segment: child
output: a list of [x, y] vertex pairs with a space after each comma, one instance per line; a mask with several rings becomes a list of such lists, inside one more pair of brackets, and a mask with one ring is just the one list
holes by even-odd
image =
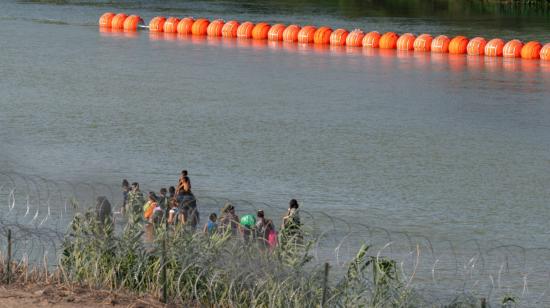
[[217, 222], [217, 217], [216, 213], [211, 213], [209, 216], [209, 220], [205, 225], [203, 231], [206, 234], [212, 234], [216, 232], [217, 230], [218, 225]]

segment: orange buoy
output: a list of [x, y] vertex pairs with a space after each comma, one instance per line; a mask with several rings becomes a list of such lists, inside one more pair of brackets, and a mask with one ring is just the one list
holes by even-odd
[[396, 43], [396, 48], [399, 50], [413, 50], [414, 48], [414, 43], [416, 39], [416, 37], [411, 33], [405, 33], [399, 37]]
[[447, 53], [450, 41], [450, 40], [447, 36], [443, 35], [440, 35], [435, 38], [434, 38], [432, 42], [431, 49], [432, 52], [441, 53]]
[[99, 26], [102, 27], [107, 28], [111, 28], [112, 24], [112, 19], [117, 15], [114, 13], [110, 12], [106, 12], [100, 17], [99, 22]]
[[481, 37], [476, 37], [474, 38], [468, 42], [467, 49], [467, 54], [470, 55], [484, 55], [484, 50], [487, 43], [485, 39]]
[[252, 36], [252, 31], [254, 27], [254, 25], [252, 22], [248, 22], [248, 21], [239, 25], [238, 29], [237, 30], [237, 37], [240, 38], [251, 38]]
[[111, 28], [114, 29], [123, 29], [124, 23], [124, 22], [128, 16], [127, 15], [123, 13], [119, 13], [114, 16], [111, 21]]
[[282, 41], [283, 39], [283, 33], [286, 28], [287, 27], [283, 24], [275, 24], [269, 29], [268, 34], [268, 40], [273, 41]]
[[163, 28], [163, 32], [168, 33], [176, 33], [177, 31], [177, 27], [180, 21], [180, 19], [175, 17], [168, 17], [164, 23]]
[[210, 23], [211, 22], [207, 19], [203, 18], [199, 18], [194, 22], [192, 26], [191, 33], [194, 35], [203, 36], [207, 35], [207, 32], [208, 26]]
[[540, 42], [536, 41], [530, 41], [523, 46], [521, 50], [521, 57], [524, 59], [538, 59], [540, 56], [540, 52], [542, 48], [542, 44]]
[[496, 38], [491, 40], [486, 44], [484, 52], [486, 56], [494, 57], [498, 57], [502, 56], [503, 52], [503, 48], [505, 44], [503, 40], [498, 38]]
[[138, 25], [143, 25], [144, 21], [143, 20], [140, 16], [136, 15], [131, 15], [124, 21], [123, 28], [126, 31], [137, 31]]
[[469, 39], [463, 36], [455, 36], [449, 43], [449, 53], [452, 54], [464, 54], [467, 52], [467, 48], [469, 41]]
[[154, 17], [149, 23], [149, 28], [150, 32], [163, 32], [164, 23], [166, 22], [166, 18], [163, 16], [156, 16], [158, 17]]
[[394, 32], [387, 32], [381, 36], [379, 44], [379, 48], [384, 49], [395, 49], [397, 45], [398, 35]]
[[283, 32], [283, 40], [287, 42], [296, 42], [298, 39], [298, 34], [301, 29], [300, 26], [296, 25], [289, 25]]
[[192, 32], [192, 27], [195, 21], [192, 17], [188, 17], [181, 19], [177, 26], [177, 33], [180, 34], [191, 34]]
[[312, 26], [305, 26], [299, 31], [298, 36], [298, 42], [301, 43], [313, 43], [314, 41], [314, 36], [317, 29], [316, 27]]
[[432, 45], [433, 37], [429, 34], [421, 34], [416, 38], [414, 42], [413, 47], [415, 51], [422, 51], [427, 52], [431, 51], [431, 43]]
[[345, 29], [337, 29], [332, 32], [330, 38], [330, 45], [339, 46], [344, 46], [346, 43], [347, 37], [350, 33]]
[[262, 22], [255, 25], [252, 31], [252, 38], [258, 40], [263, 40], [267, 39], [269, 31], [271, 27], [268, 23], [264, 23]]
[[521, 50], [523, 46], [523, 43], [519, 40], [515, 39], [508, 42], [504, 45], [503, 52], [503, 57], [513, 58], [517, 58], [521, 57]]
[[322, 26], [317, 29], [314, 35], [314, 43], [317, 44], [329, 44], [330, 42], [330, 37], [332, 33], [332, 29], [330, 27]]
[[225, 23], [222, 28], [222, 37], [229, 37], [233, 38], [237, 37], [237, 32], [239, 25], [240, 25], [238, 21], [232, 20]]
[[346, 45], [352, 47], [362, 47], [362, 41], [365, 35], [363, 31], [359, 29], [356, 29], [351, 32], [348, 35], [346, 39]]
[[544, 45], [540, 51], [539, 56], [540, 54], [540, 59], [543, 60], [550, 61], [550, 43], [548, 43]]
[[213, 37], [218, 37], [222, 36], [222, 29], [224, 25], [224, 21], [222, 19], [218, 19], [213, 21], [208, 25], [207, 30], [207, 35]]
[[362, 46], [365, 47], [375, 48], [379, 48], [379, 43], [381, 36], [382, 35], [378, 32], [376, 31], [372, 31], [368, 33], [363, 37], [363, 39]]

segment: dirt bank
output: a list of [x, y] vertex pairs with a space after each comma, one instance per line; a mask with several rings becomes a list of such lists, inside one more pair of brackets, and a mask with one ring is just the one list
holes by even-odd
[[64, 286], [56, 285], [30, 285], [26, 286], [20, 285], [0, 285], [0, 308], [44, 307], [112, 307], [167, 307], [154, 298], [148, 297], [141, 298], [131, 295], [100, 290], [92, 290], [85, 288], [68, 288]]

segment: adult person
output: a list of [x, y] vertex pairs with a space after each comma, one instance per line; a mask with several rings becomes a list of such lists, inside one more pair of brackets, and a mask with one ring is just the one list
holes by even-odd
[[[263, 210], [258, 210], [257, 215], [255, 229], [256, 234], [256, 238], [261, 249], [262, 248], [267, 248], [276, 245], [276, 234], [272, 234], [275, 230], [272, 220], [265, 218], [265, 214]], [[269, 241], [271, 237], [271, 242]]]
[[182, 188], [178, 192], [177, 198], [180, 204], [180, 207], [186, 215], [186, 224], [195, 230], [200, 221], [200, 214], [197, 207], [197, 201], [194, 195], [191, 190], [190, 181], [188, 177], [182, 177]]
[[148, 200], [143, 207], [143, 216], [146, 221], [152, 223], [153, 221], [153, 214], [155, 209], [158, 205], [157, 197], [154, 192], [149, 192], [148, 196]]
[[186, 170], [182, 170], [179, 178], [178, 183], [176, 190], [176, 195], [178, 195], [181, 190], [184, 189], [184, 185], [188, 187], [186, 188], [189, 190], [191, 190], [191, 182], [188, 176], [188, 171]]
[[289, 208], [286, 215], [283, 218], [283, 222], [281, 227], [283, 235], [283, 237], [296, 240], [302, 240], [301, 227], [301, 223], [298, 209], [299, 207], [297, 200], [291, 199], [289, 203]]
[[238, 231], [238, 228], [240, 221], [239, 217], [235, 213], [235, 209], [232, 204], [228, 202], [223, 206], [222, 211], [219, 227], [222, 232], [231, 232], [232, 235], [236, 235]]
[[131, 189], [129, 183], [127, 179], [123, 179], [121, 187], [122, 188], [123, 200], [121, 209], [121, 213], [123, 214], [127, 211], [128, 195]]
[[101, 197], [97, 197], [96, 210], [96, 216], [101, 226], [107, 226], [111, 224], [112, 222], [112, 210], [111, 205], [107, 198], [104, 196], [99, 196]]
[[256, 219], [254, 215], [250, 214], [246, 214], [241, 217], [240, 222], [239, 229], [242, 235], [242, 236], [244, 243], [249, 243], [251, 237], [255, 237], [255, 231]]
[[161, 188], [159, 192], [158, 201], [157, 200], [158, 206], [158, 208], [154, 210], [152, 220], [157, 224], [168, 218], [164, 216], [164, 215], [168, 213], [169, 204], [170, 200], [168, 196], [167, 195], [167, 189], [165, 188]]
[[128, 195], [127, 208], [129, 216], [133, 222], [137, 222], [141, 218], [143, 211], [143, 206], [145, 202], [145, 199], [142, 192], [141, 192], [139, 187], [139, 183], [136, 182], [132, 183], [132, 188]]

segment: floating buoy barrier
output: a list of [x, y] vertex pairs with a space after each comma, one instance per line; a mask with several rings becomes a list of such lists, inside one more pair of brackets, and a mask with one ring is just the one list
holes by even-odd
[[99, 26], [103, 28], [111, 28], [112, 22], [112, 20], [116, 14], [111, 12], [106, 12], [100, 17], [99, 22]]
[[427, 52], [431, 51], [431, 46], [433, 39], [433, 37], [429, 34], [421, 34], [415, 39], [413, 47], [415, 51], [422, 51]]
[[330, 27], [320, 26], [316, 31], [314, 35], [314, 43], [317, 44], [330, 44], [330, 38], [333, 31]]
[[251, 22], [245, 22], [241, 24], [240, 24], [237, 30], [237, 37], [239, 38], [248, 39], [252, 37], [252, 32], [255, 25]]
[[262, 21], [256, 24], [249, 21], [242, 22], [231, 20], [226, 22], [221, 19], [211, 20], [204, 18], [195, 19], [189, 16], [184, 18], [157, 16], [151, 19], [147, 27], [140, 16], [121, 13], [106, 12], [100, 16], [98, 23], [101, 32], [106, 32], [122, 30], [126, 32], [134, 32], [140, 29], [147, 29], [151, 32], [173, 33], [184, 35], [192, 35], [197, 37], [217, 37], [247, 39], [252, 39], [259, 42], [252, 45], [267, 44], [265, 41], [285, 42], [307, 44], [314, 44], [316, 49], [327, 49], [327, 45], [338, 46], [361, 47], [368, 49], [394, 49], [405, 51], [458, 54], [459, 55], [495, 57], [550, 60], [550, 42], [544, 45], [537, 41], [531, 41], [524, 43], [516, 38], [505, 43], [501, 38], [494, 38], [488, 41], [482, 37], [475, 37], [470, 40], [464, 36], [456, 36], [451, 39], [445, 35], [439, 35], [435, 38], [429, 34], [421, 34], [417, 36], [412, 33], [406, 33], [399, 35], [394, 32], [387, 32], [382, 35], [376, 31], [372, 31], [365, 34], [362, 29], [356, 29], [351, 32], [345, 29], [333, 29], [327, 26], [318, 27], [311, 25], [302, 26], [293, 24], [288, 26], [281, 24], [271, 25]]
[[180, 21], [180, 19], [175, 17], [170, 17], [164, 22], [163, 31], [163, 32], [168, 33], [177, 33], [177, 27]]
[[485, 46], [487, 45], [487, 42], [484, 38], [480, 37], [476, 37], [474, 38], [468, 42], [467, 49], [467, 54], [470, 55], [475, 56], [479, 56], [484, 55]]
[[288, 42], [297, 42], [298, 38], [298, 33], [300, 32], [301, 28], [300, 26], [296, 25], [289, 25], [283, 32], [283, 41]]
[[193, 18], [188, 17], [180, 20], [177, 27], [177, 33], [180, 34], [191, 34], [192, 32], [192, 27], [195, 21]]
[[379, 48], [384, 49], [396, 49], [397, 45], [398, 35], [394, 32], [388, 32], [381, 36], [379, 43]]
[[396, 44], [398, 45], [395, 47], [399, 50], [407, 51], [408, 50], [413, 50], [414, 48], [414, 43], [416, 39], [416, 37], [411, 33], [405, 33], [399, 37]]
[[452, 54], [464, 54], [467, 52], [467, 48], [469, 41], [469, 39], [463, 36], [457, 36], [452, 39], [449, 43], [449, 53]]
[[268, 40], [273, 41], [282, 41], [283, 39], [283, 33], [286, 28], [286, 25], [282, 24], [275, 24], [269, 29], [268, 34]]
[[521, 50], [523, 46], [523, 43], [519, 40], [515, 39], [506, 43], [503, 48], [502, 56], [504, 57], [513, 58], [517, 58], [521, 57]]
[[222, 36], [222, 31], [223, 27], [225, 24], [224, 20], [219, 19], [211, 22], [207, 27], [207, 35], [213, 37], [218, 37]]
[[346, 40], [349, 33], [347, 30], [343, 29], [338, 29], [334, 31], [331, 34], [329, 41], [330, 45], [339, 46], [343, 46], [346, 44]]
[[258, 40], [266, 40], [268, 37], [268, 33], [271, 27], [268, 23], [259, 23], [255, 25], [252, 31], [252, 38]]
[[164, 23], [166, 22], [166, 18], [162, 16], [157, 16], [152, 19], [149, 24], [149, 31], [154, 32], [163, 32], [164, 30]]
[[431, 47], [431, 51], [437, 53], [447, 53], [450, 42], [450, 39], [445, 35], [440, 35], [435, 38], [432, 41]]
[[238, 21], [232, 20], [225, 23], [222, 28], [222, 37], [231, 38], [236, 38], [237, 36], [238, 26], [239, 28], [240, 24]]
[[364, 37], [364, 33], [360, 29], [356, 29], [351, 32], [348, 35], [346, 39], [346, 45], [352, 47], [362, 47], [362, 41]]
[[192, 26], [191, 33], [194, 35], [200, 36], [204, 36], [208, 34], [207, 33], [208, 26], [210, 23], [211, 22], [207, 19], [202, 18], [195, 20], [195, 21]]
[[491, 40], [486, 44], [484, 52], [486, 56], [495, 57], [501, 57], [503, 54], [503, 49], [505, 44], [503, 40], [499, 38], [496, 38]]
[[363, 41], [363, 47], [374, 48], [379, 48], [379, 40], [380, 42], [381, 35], [379, 32], [375, 31], [371, 31], [364, 36]]
[[314, 36], [317, 29], [316, 27], [312, 26], [303, 26], [298, 33], [298, 42], [301, 43], [305, 43], [307, 44], [314, 43]]

